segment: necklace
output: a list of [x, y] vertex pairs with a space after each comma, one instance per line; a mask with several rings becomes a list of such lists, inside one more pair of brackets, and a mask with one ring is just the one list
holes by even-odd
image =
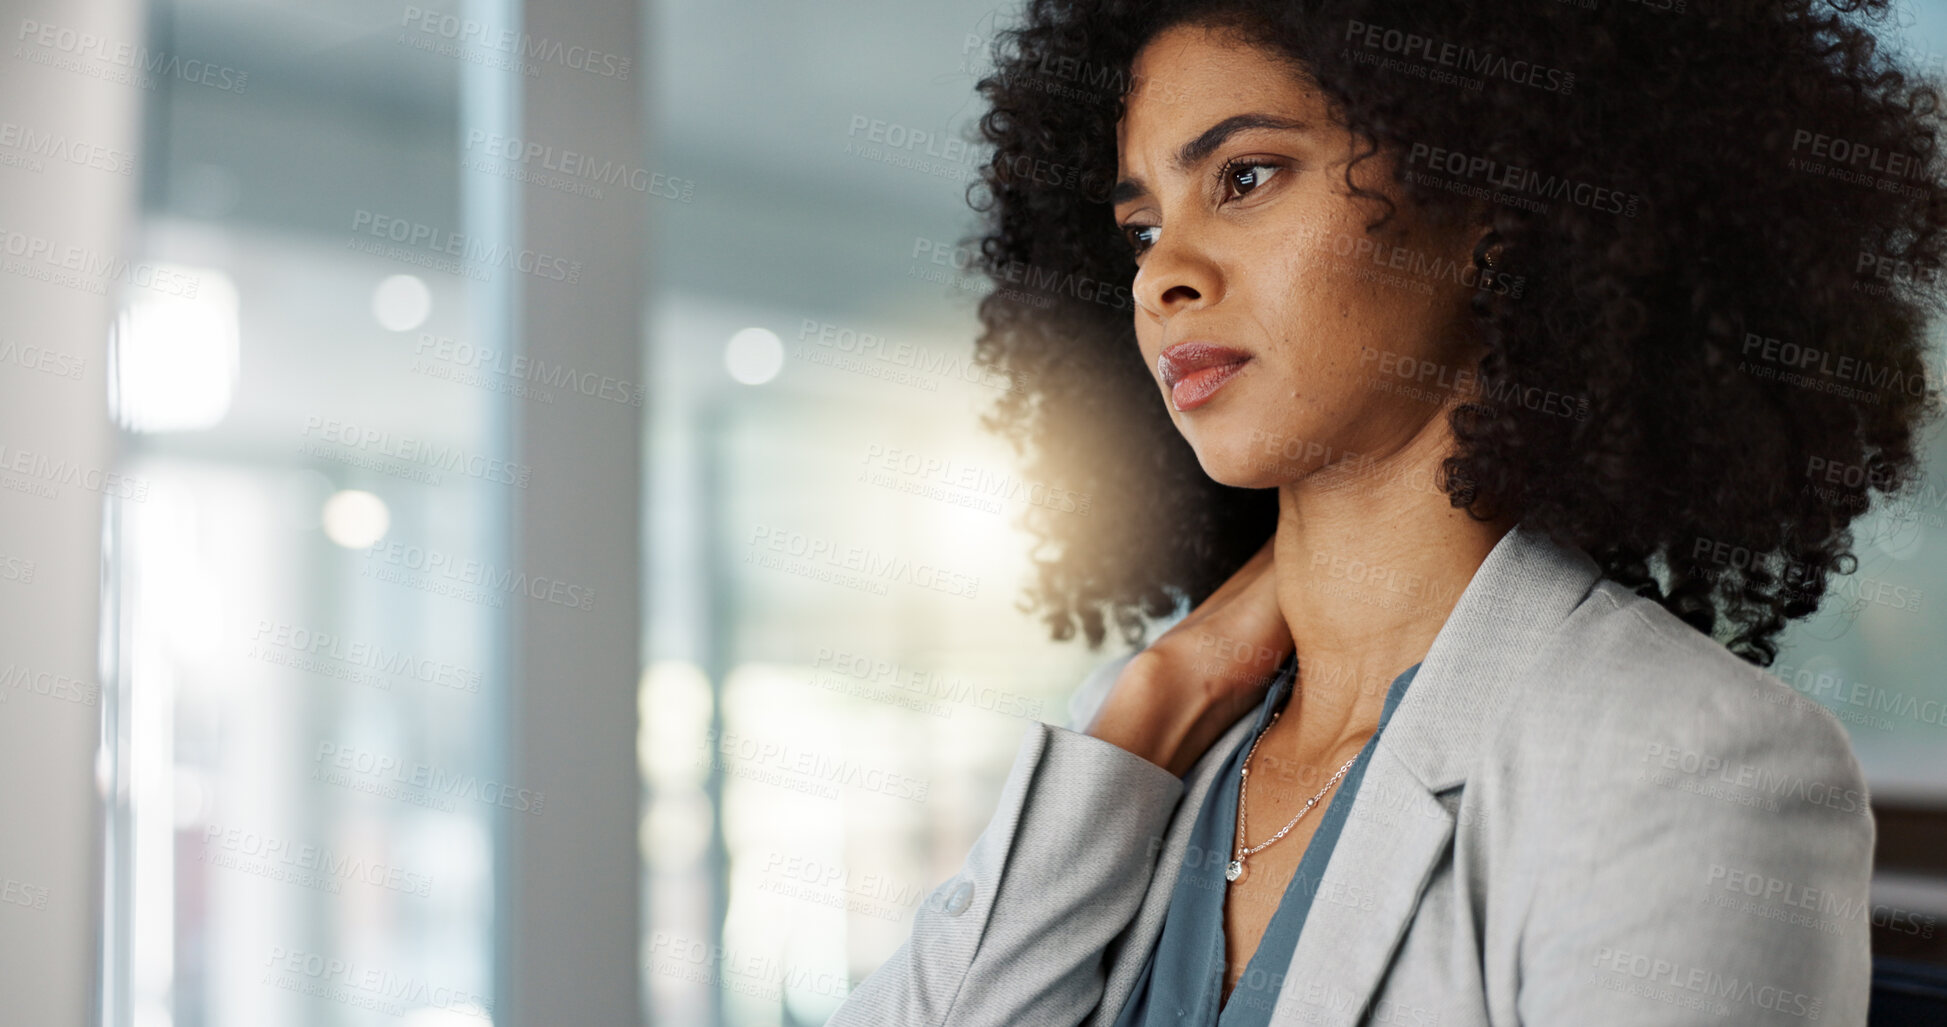
[[1282, 713], [1281, 707], [1273, 715], [1265, 730], [1253, 742], [1240, 771], [1237, 837], [1239, 841], [1236, 856], [1226, 867], [1225, 876], [1227, 882], [1235, 882], [1243, 876], [1245, 859], [1284, 837], [1295, 824], [1320, 801], [1325, 794], [1345, 775], [1357, 757], [1357, 753], [1341, 767], [1317, 794], [1312, 797], [1287, 824], [1269, 839], [1246, 850], [1241, 841], [1245, 835], [1245, 793], [1248, 782], [1248, 766], [1259, 740]]

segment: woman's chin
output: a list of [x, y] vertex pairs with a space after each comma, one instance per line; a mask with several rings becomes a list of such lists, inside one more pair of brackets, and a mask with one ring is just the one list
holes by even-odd
[[[1295, 468], [1280, 456], [1278, 446], [1266, 444], [1264, 439], [1228, 439], [1193, 445], [1203, 472], [1214, 481], [1230, 487], [1251, 489], [1275, 487], [1291, 479]], [[1252, 432], [1260, 436], [1264, 433]]]

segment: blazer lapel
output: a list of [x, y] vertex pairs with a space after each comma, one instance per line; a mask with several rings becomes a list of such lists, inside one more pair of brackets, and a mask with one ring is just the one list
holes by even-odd
[[1509, 531], [1493, 548], [1462, 593], [1377, 743], [1283, 980], [1272, 1020], [1273, 1026], [1302, 1024], [1351, 1025], [1361, 1023], [1435, 870], [1447, 856], [1455, 827], [1454, 815], [1437, 795], [1463, 785], [1509, 693], [1501, 685], [1536, 656], [1601, 577], [1596, 562], [1523, 522]]
[[[1595, 561], [1523, 522], [1509, 531], [1493, 548], [1460, 596], [1376, 746], [1284, 978], [1271, 1022], [1275, 1026], [1302, 1024], [1352, 1025], [1361, 1020], [1413, 915], [1423, 891], [1448, 849], [1456, 822], [1437, 794], [1462, 785], [1507, 694], [1499, 685], [1533, 658], [1601, 577]], [[1109, 969], [1102, 1000], [1088, 1022], [1093, 1027], [1113, 1025], [1157, 942], [1194, 824], [1218, 770], [1246, 737], [1255, 718], [1243, 716], [1194, 764], [1138, 914], [1108, 954]]]
[[1382, 735], [1323, 877], [1280, 988], [1271, 1024], [1356, 1024], [1361, 1018], [1415, 910], [1424, 887], [1447, 850], [1455, 819], [1385, 744]]
[[1255, 718], [1248, 714], [1241, 716], [1195, 764], [1187, 778], [1187, 786], [1166, 833], [1149, 888], [1134, 920], [1108, 953], [1109, 971], [1102, 1000], [1089, 1020], [1090, 1027], [1111, 1027], [1132, 993], [1142, 969], [1157, 944], [1197, 816], [1223, 764], [1248, 735]]

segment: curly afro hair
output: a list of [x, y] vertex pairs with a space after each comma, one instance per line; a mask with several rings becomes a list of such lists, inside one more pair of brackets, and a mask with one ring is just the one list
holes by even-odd
[[1037, 581], [1026, 594], [1059, 641], [1081, 629], [1098, 649], [1111, 619], [1130, 646], [1142, 645], [1148, 619], [1203, 601], [1275, 530], [1276, 489], [1235, 489], [1210, 480], [1166, 413], [1136, 347], [1129, 288], [1136, 267], [1109, 211], [1117, 122], [1135, 90], [1131, 59], [1161, 29], [1187, 23], [1235, 29], [1310, 77], [1362, 144], [1358, 161], [1388, 150], [1402, 196], [1435, 214], [1485, 207], [1503, 247], [1495, 267], [1525, 283], [1522, 295], [1482, 290], [1469, 303], [1487, 345], [1475, 374], [1578, 397], [1587, 415], [1570, 420], [1501, 394], [1459, 405], [1449, 419], [1456, 444], [1440, 488], [1478, 520], [1508, 510], [1592, 555], [1604, 572], [1762, 668], [1772, 664], [1785, 623], [1817, 610], [1832, 574], [1857, 570], [1851, 525], [1877, 493], [1893, 498], [1918, 481], [1917, 437], [1940, 410], [1941, 393], [1923, 357], [1943, 253], [1939, 89], [1884, 48], [1872, 29], [1888, 17], [1887, 1], [1671, 0], [1595, 4], [1580, 0], [1029, 0], [1020, 23], [996, 36], [979, 132], [994, 148], [968, 198], [981, 217], [976, 264], [999, 287], [981, 300], [977, 362], [1023, 384], [983, 417], [1043, 480], [1060, 480], [1090, 498], [1084, 516], [1031, 508]]

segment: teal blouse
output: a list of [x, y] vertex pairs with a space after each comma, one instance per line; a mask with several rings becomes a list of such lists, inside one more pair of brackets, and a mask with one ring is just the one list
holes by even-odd
[[1225, 762], [1198, 815], [1158, 941], [1114, 1027], [1266, 1027], [1313, 900], [1378, 739], [1420, 665], [1416, 664], [1391, 682], [1376, 730], [1340, 781], [1297, 868], [1246, 969], [1227, 1000], [1221, 992], [1227, 945], [1224, 930], [1225, 869], [1234, 852], [1239, 770], [1254, 740], [1265, 730], [1271, 715], [1288, 700], [1297, 662], [1288, 656], [1257, 714], [1254, 730]]

